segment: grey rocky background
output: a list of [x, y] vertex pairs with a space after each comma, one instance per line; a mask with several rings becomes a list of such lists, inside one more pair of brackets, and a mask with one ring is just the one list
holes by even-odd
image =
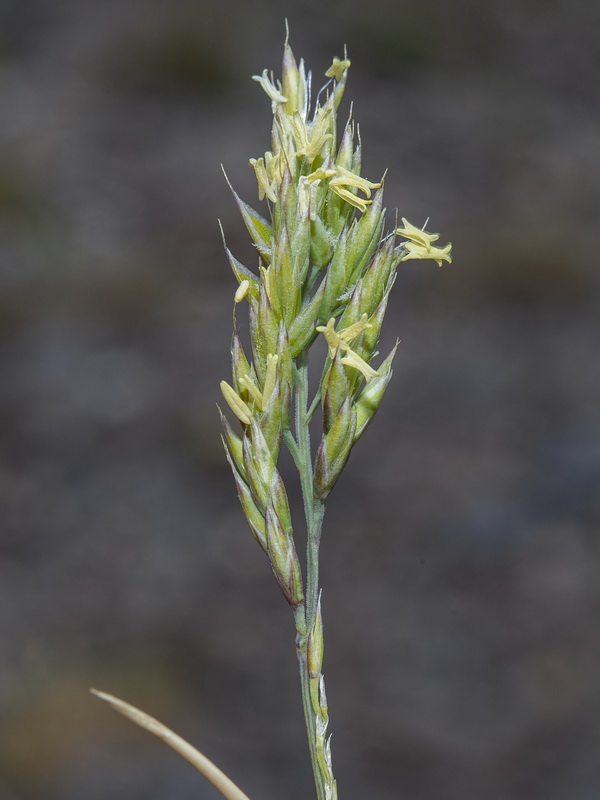
[[255, 800], [312, 797], [288, 612], [241, 516], [218, 437], [217, 381], [227, 376], [233, 281], [221, 250], [216, 218], [222, 218], [230, 246], [243, 261], [252, 255], [220, 170], [221, 161], [244, 198], [255, 199], [254, 179], [246, 160], [267, 148], [269, 104], [249, 75], [280, 63], [284, 16], [289, 17], [293, 45], [319, 76], [346, 42], [353, 62], [348, 90], [363, 137], [366, 176], [375, 180], [387, 167], [386, 203], [454, 243], [455, 263], [440, 270], [428, 262], [408, 262], [400, 271], [387, 321], [385, 346], [401, 336], [394, 379], [378, 416], [330, 501], [323, 552], [326, 661], [335, 765], [342, 800], [596, 800], [600, 792], [600, 374], [599, 349], [600, 111], [600, 5], [594, 0], [243, 2], [208, 0], [3, 0], [0, 4], [0, 505], [0, 800], [210, 800], [218, 795], [178, 757], [86, 695], [90, 684], [114, 692], [164, 719], [222, 765]]

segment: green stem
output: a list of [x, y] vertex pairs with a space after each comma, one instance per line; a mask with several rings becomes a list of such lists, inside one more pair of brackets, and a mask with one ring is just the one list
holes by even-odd
[[318, 800], [324, 799], [324, 789], [321, 778], [316, 749], [316, 745], [314, 733], [315, 727], [314, 713], [312, 707], [307, 660], [307, 641], [308, 635], [306, 629], [306, 606], [302, 605], [295, 610], [295, 617], [297, 633], [296, 642], [296, 647], [300, 678], [303, 709], [308, 738], [308, 743]]
[[307, 356], [304, 352], [297, 360], [296, 371], [295, 411], [296, 446], [295, 459], [299, 473], [307, 527], [307, 569], [305, 606], [301, 619], [296, 615], [297, 639], [297, 652], [300, 674], [304, 713], [313, 770], [318, 800], [324, 800], [325, 794], [324, 784], [316, 755], [316, 716], [311, 699], [307, 657], [308, 636], [313, 626], [317, 611], [319, 588], [319, 548], [324, 509], [324, 505], [314, 497], [312, 464], [310, 440], [308, 398], [308, 373]]

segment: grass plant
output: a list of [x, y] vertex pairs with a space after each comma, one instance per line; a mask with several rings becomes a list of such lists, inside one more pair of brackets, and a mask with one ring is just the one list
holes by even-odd
[[[378, 360], [377, 345], [398, 264], [410, 259], [431, 259], [439, 265], [451, 261], [451, 245], [438, 246], [439, 237], [403, 219], [387, 230], [383, 202], [383, 178], [375, 182], [361, 176], [361, 142], [351, 113], [338, 137], [338, 110], [345, 90], [350, 60], [336, 57], [325, 74], [326, 81], [313, 98], [311, 73], [295, 58], [286, 39], [280, 81], [267, 71], [254, 77], [269, 98], [273, 117], [270, 151], [249, 160], [256, 174], [259, 201], [267, 201], [265, 217], [232, 192], [258, 256], [257, 272], [245, 267], [224, 244], [226, 255], [238, 284], [234, 297], [234, 328], [231, 347], [232, 379], [220, 382], [229, 417], [221, 412], [224, 445], [244, 515], [293, 614], [303, 707], [317, 800], [336, 800], [337, 792], [332, 763], [328, 710], [323, 673], [324, 638], [319, 577], [319, 550], [326, 503], [356, 443], [374, 417], [390, 381], [397, 343], [385, 358]], [[247, 796], [198, 751], [160, 723], [115, 697], [96, 691], [99, 697], [163, 740], [195, 765], [229, 800], [243, 800]], [[297, 470], [304, 504], [305, 536], [299, 537], [293, 529], [287, 490], [278, 466], [281, 447], [287, 447]], [[324, 361], [316, 375], [309, 376], [309, 351], [321, 335], [326, 343]], [[247, 304], [251, 348], [246, 354], [237, 324], [239, 305]], [[319, 414], [318, 442], [312, 447], [311, 431]], [[301, 542], [306, 548], [304, 575], [298, 552]]]

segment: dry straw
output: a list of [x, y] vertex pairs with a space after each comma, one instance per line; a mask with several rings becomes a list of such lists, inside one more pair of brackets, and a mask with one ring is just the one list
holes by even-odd
[[[281, 81], [266, 70], [255, 78], [271, 101], [273, 120], [270, 151], [250, 162], [256, 174], [259, 200], [267, 200], [267, 219], [232, 192], [259, 258], [256, 273], [241, 264], [225, 245], [226, 254], [238, 284], [234, 297], [231, 382], [222, 381], [221, 391], [235, 423], [221, 413], [225, 449], [234, 477], [241, 505], [253, 535], [267, 557], [277, 583], [293, 611], [304, 713], [318, 800], [335, 800], [337, 793], [327, 732], [329, 720], [323, 675], [323, 633], [319, 581], [319, 547], [326, 500], [342, 472], [353, 446], [375, 415], [390, 380], [396, 347], [378, 364], [375, 360], [378, 340], [398, 264], [409, 259], [431, 259], [439, 265], [451, 261], [451, 245], [437, 246], [438, 237], [402, 219], [402, 225], [386, 232], [382, 181], [370, 181], [361, 176], [361, 144], [351, 117], [338, 138], [337, 113], [344, 92], [350, 60], [335, 58], [326, 73], [327, 82], [311, 100], [311, 75], [285, 42]], [[200, 753], [152, 718], [112, 697], [97, 693], [116, 708], [164, 740], [187, 758], [230, 800], [242, 800], [246, 796]], [[289, 449], [300, 478], [306, 523], [306, 574], [303, 578], [286, 489], [277, 465], [282, 444]], [[314, 397], [309, 396], [308, 352], [320, 335], [328, 345]], [[241, 303], [248, 303], [251, 352], [245, 353], [237, 328], [235, 309]], [[311, 447], [310, 422], [320, 408], [322, 427], [316, 451]]]

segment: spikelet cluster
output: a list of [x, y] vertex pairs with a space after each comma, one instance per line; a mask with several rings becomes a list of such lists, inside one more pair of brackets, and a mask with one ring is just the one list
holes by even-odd
[[439, 247], [434, 244], [439, 237], [402, 220], [403, 226], [385, 234], [382, 183], [361, 178], [361, 147], [352, 118], [347, 121], [338, 144], [337, 111], [344, 92], [350, 60], [335, 58], [326, 75], [329, 79], [311, 105], [311, 76], [285, 43], [281, 82], [265, 71], [257, 79], [271, 101], [273, 116], [271, 150], [250, 162], [256, 174], [259, 199], [268, 199], [268, 220], [233, 193], [259, 257], [256, 273], [241, 264], [225, 245], [226, 254], [239, 285], [234, 300], [248, 302], [252, 353], [247, 355], [236, 330], [232, 342], [232, 383], [220, 383], [225, 400], [242, 425], [241, 437], [223, 416], [224, 439], [243, 509], [257, 541], [269, 557], [277, 579], [288, 601], [295, 607], [302, 601], [302, 581], [291, 529], [288, 499], [277, 465], [283, 432], [290, 427], [295, 363], [321, 333], [325, 338], [329, 349], [319, 386], [324, 430], [315, 458], [314, 497], [325, 500], [341, 473], [351, 449], [374, 416], [391, 377], [395, 347], [378, 367], [372, 364], [397, 266], [406, 259], [427, 258], [439, 263], [451, 260], [451, 246]]

